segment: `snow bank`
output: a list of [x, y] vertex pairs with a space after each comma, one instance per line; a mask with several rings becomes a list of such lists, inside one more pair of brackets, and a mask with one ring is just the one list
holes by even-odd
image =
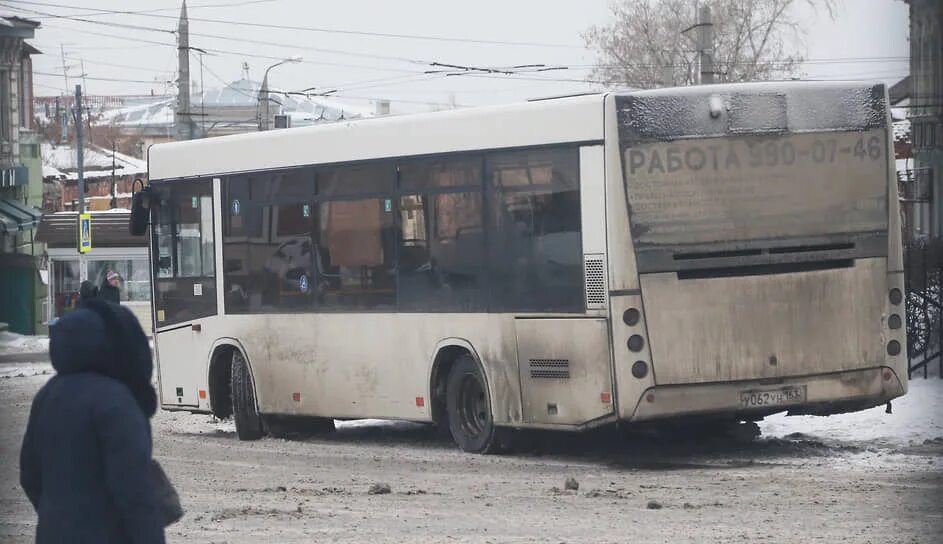
[[43, 353], [48, 352], [49, 341], [47, 336], [33, 336], [23, 335], [3, 330], [0, 334], [0, 355], [19, 353]]
[[784, 437], [794, 433], [801, 433], [827, 443], [843, 442], [864, 446], [904, 447], [943, 437], [943, 380], [937, 378], [925, 379], [920, 378], [910, 381], [908, 394], [892, 401], [893, 413], [888, 415], [882, 406], [858, 412], [823, 417], [819, 416], [788, 416], [781, 414], [768, 417], [759, 423], [763, 437]]

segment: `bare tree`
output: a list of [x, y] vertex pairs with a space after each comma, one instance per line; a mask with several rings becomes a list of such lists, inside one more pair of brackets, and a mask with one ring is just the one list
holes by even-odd
[[[588, 47], [597, 51], [599, 59], [589, 78], [611, 86], [625, 85], [642, 88], [693, 84], [698, 82], [696, 31], [685, 32], [696, 22], [696, 2], [689, 0], [619, 0], [610, 5], [614, 20], [608, 25], [591, 27], [583, 36]], [[711, 7], [713, 24], [714, 66], [718, 81], [738, 81], [765, 80], [793, 75], [802, 58], [788, 43], [800, 43], [802, 32], [794, 13], [796, 5], [804, 2], [833, 16], [838, 0], [704, 0], [700, 3]]]

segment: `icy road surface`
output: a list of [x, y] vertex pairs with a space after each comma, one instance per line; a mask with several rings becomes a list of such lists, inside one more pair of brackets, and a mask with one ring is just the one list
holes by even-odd
[[[154, 420], [155, 453], [180, 491], [187, 511], [184, 520], [168, 529], [168, 542], [212, 543], [351, 542], [389, 543], [418, 542], [616, 542], [675, 543], [716, 542], [939, 543], [943, 534], [943, 379], [911, 381], [911, 394], [894, 402], [893, 414], [884, 414], [884, 408], [825, 418], [773, 416], [761, 424], [762, 438], [748, 444], [728, 441], [628, 444], [614, 433], [540, 435], [536, 449], [513, 456], [478, 456], [461, 453], [424, 425], [367, 421], [342, 423], [336, 434], [297, 441], [266, 439], [256, 442], [238, 442], [231, 422], [217, 422], [208, 416], [161, 412]], [[0, 421], [0, 542], [31, 543], [36, 517], [17, 483], [19, 447], [32, 396], [52, 372], [46, 364], [0, 365], [0, 396], [5, 404]], [[370, 494], [371, 485], [389, 484], [389, 494]], [[575, 477], [580, 489], [567, 490], [564, 481]]]

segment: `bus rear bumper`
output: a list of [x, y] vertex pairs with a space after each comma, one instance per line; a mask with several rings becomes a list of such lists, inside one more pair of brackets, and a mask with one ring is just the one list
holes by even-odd
[[893, 368], [883, 366], [874, 368], [825, 374], [777, 379], [774, 384], [769, 380], [654, 386], [646, 390], [637, 401], [635, 409], [629, 421], [645, 421], [690, 416], [715, 416], [754, 420], [776, 413], [786, 411], [791, 415], [827, 415], [861, 410], [880, 405], [906, 393], [906, 387]]

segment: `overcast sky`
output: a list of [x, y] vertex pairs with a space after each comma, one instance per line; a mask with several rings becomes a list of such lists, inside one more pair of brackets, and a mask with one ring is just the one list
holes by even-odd
[[[281, 59], [301, 54], [303, 63], [282, 65], [270, 71], [270, 86], [290, 90], [335, 90], [339, 101], [368, 105], [367, 99], [391, 99], [395, 111], [412, 111], [449, 103], [451, 94], [458, 105], [481, 105], [597, 89], [585, 81], [596, 55], [583, 47], [582, 34], [589, 26], [608, 22], [610, 0], [333, 0], [189, 0], [190, 45], [210, 51], [203, 57], [203, 80], [208, 89], [241, 78], [243, 63], [247, 63], [250, 79], [260, 80], [266, 68]], [[62, 50], [71, 92], [84, 66], [86, 94], [163, 94], [172, 92], [177, 60], [174, 35], [180, 0], [0, 0], [0, 11], [42, 21], [33, 44], [45, 53], [33, 58], [37, 96], [65, 93]], [[881, 79], [893, 83], [908, 73], [908, 9], [902, 0], [844, 0], [834, 20], [803, 5], [796, 15], [804, 22], [804, 44], [799, 50], [810, 60], [802, 67], [802, 77], [825, 79]], [[492, 67], [541, 64], [569, 69], [532, 74], [459, 76], [426, 73], [431, 62]], [[331, 32], [233, 25], [232, 21], [268, 25], [316, 28]], [[191, 56], [191, 79], [200, 82], [200, 54]], [[103, 14], [108, 10], [148, 14]], [[448, 39], [416, 39], [405, 36], [439, 37]]]

